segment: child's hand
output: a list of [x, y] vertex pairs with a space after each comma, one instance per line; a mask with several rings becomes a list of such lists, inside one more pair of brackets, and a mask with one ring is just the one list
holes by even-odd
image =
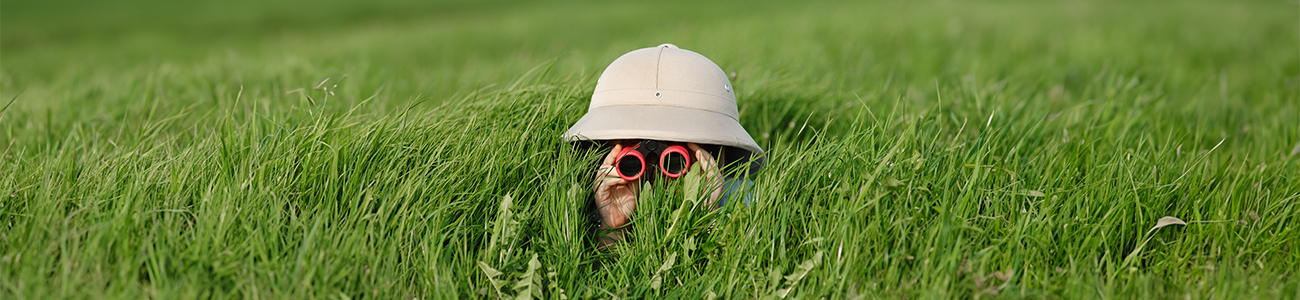
[[636, 195], [636, 184], [620, 178], [615, 171], [614, 163], [623, 147], [617, 144], [604, 159], [596, 175], [595, 203], [601, 216], [603, 224], [600, 230], [616, 229], [598, 240], [602, 243], [608, 245], [622, 240], [624, 229], [618, 229], [627, 223], [635, 207]]
[[704, 173], [704, 178], [707, 183], [706, 187], [711, 187], [713, 190], [707, 203], [707, 207], [714, 208], [719, 198], [723, 195], [724, 189], [723, 179], [718, 168], [716, 160], [711, 154], [695, 143], [687, 143], [688, 148], [693, 152], [697, 163], [700, 164], [701, 169]]

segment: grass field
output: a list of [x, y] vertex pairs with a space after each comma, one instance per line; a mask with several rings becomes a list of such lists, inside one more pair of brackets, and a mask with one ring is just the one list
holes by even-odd
[[[908, 3], [747, 1], [725, 3], [601, 1], [521, 3], [493, 1], [70, 1], [7, 0], [0, 4], [0, 219], [0, 299], [98, 298], [419, 299], [472, 298], [999, 298], [1300, 298], [1300, 5], [1293, 1], [918, 1]], [[569, 147], [558, 137], [585, 112], [591, 90], [603, 67], [623, 52], [668, 42], [705, 54], [733, 76], [743, 125], [768, 153], [768, 165], [753, 179], [752, 202], [711, 213], [690, 209], [692, 181], [658, 186], [641, 197], [631, 241], [607, 254], [590, 248], [585, 215], [596, 153]], [[1162, 217], [1176, 217], [1187, 224], [1155, 228]]]

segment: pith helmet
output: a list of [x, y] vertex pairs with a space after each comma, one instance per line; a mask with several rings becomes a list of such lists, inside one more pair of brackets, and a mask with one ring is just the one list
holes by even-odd
[[741, 125], [734, 92], [727, 76], [717, 65], [702, 55], [667, 43], [657, 47], [638, 49], [623, 55], [611, 63], [601, 75], [594, 90], [588, 112], [562, 136], [567, 141], [633, 139], [649, 139], [667, 141], [689, 142], [727, 146], [740, 153], [727, 153], [728, 161], [741, 157], [750, 162], [750, 173], [757, 171], [763, 164], [763, 151]]

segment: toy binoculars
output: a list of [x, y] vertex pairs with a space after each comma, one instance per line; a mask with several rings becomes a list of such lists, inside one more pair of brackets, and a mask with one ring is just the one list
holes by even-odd
[[691, 161], [689, 153], [684, 143], [653, 141], [655, 140], [644, 140], [632, 146], [623, 148], [617, 155], [615, 165], [615, 170], [622, 179], [633, 181], [641, 178], [648, 166], [654, 165], [665, 175], [672, 178], [677, 178], [686, 172], [689, 168]]

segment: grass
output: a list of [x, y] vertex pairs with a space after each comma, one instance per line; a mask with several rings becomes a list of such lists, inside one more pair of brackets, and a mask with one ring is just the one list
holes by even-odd
[[[0, 121], [0, 298], [491, 298], [521, 295], [548, 298], [1300, 298], [1300, 79], [1300, 9], [1294, 1], [1021, 2], [1008, 1], [880, 3], [764, 2], [652, 5], [634, 2], [448, 2], [238, 1], [204, 4], [140, 0], [123, 2], [5, 1], [0, 9], [0, 95], [7, 104]], [[705, 54], [734, 76], [743, 125], [768, 153], [769, 164], [753, 179], [752, 202], [709, 213], [692, 208], [691, 179], [649, 187], [640, 200], [631, 242], [606, 254], [590, 248], [584, 214], [595, 153], [567, 146], [558, 136], [583, 114], [602, 67], [624, 52], [666, 42]], [[1187, 223], [1153, 229], [1166, 215]]]

